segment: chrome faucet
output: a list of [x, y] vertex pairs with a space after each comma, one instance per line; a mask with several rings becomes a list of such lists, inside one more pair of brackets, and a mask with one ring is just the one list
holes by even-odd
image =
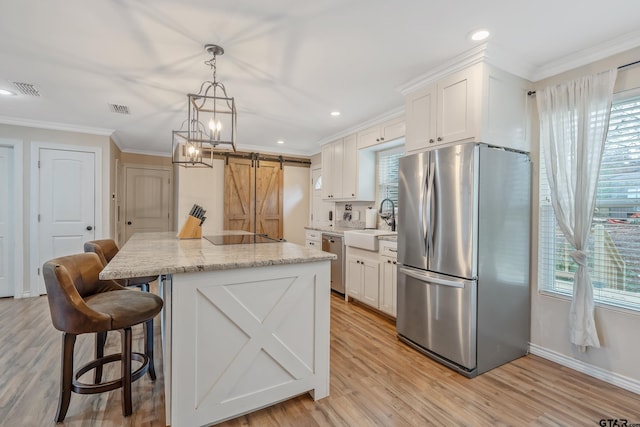
[[[395, 205], [393, 201], [388, 198], [384, 198], [381, 202], [379, 210], [379, 214], [381, 218], [385, 221], [385, 223], [391, 227], [391, 231], [396, 231], [395, 209]], [[387, 214], [383, 214], [383, 206], [386, 201], [390, 202], [392, 207], [391, 211], [391, 215]], [[389, 222], [389, 218], [391, 218], [391, 222]]]

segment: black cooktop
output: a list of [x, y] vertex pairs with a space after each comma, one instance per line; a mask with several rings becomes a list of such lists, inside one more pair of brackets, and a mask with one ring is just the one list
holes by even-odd
[[253, 234], [242, 234], [240, 235], [216, 235], [202, 236], [215, 245], [247, 244], [260, 243], [275, 243], [280, 241], [263, 235]]

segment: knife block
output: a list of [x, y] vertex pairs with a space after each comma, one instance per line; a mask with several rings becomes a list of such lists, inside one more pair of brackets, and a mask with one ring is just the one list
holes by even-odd
[[177, 236], [180, 239], [197, 239], [202, 237], [202, 228], [200, 224], [201, 220], [190, 215], [189, 215], [183, 225], [180, 231]]

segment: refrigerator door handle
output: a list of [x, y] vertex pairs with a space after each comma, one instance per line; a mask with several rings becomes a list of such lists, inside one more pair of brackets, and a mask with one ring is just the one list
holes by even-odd
[[422, 182], [420, 194], [419, 209], [419, 213], [418, 213], [420, 221], [420, 236], [422, 237], [423, 243], [421, 254], [422, 256], [426, 256], [427, 236], [427, 232], [429, 225], [427, 215], [425, 215], [425, 206], [424, 206], [428, 196], [424, 196], [427, 191], [427, 184], [426, 180]]
[[439, 285], [460, 288], [464, 288], [467, 281], [465, 280], [458, 281], [448, 280], [430, 275], [425, 273], [404, 267], [401, 267], [398, 271], [406, 275], [414, 278], [421, 281]]
[[427, 189], [426, 200], [426, 228], [424, 234], [425, 248], [429, 248], [425, 251], [427, 256], [433, 249], [433, 240], [432, 242], [433, 230], [432, 217], [431, 213], [432, 207], [432, 199], [434, 179], [435, 168], [434, 164], [430, 161], [427, 181], [424, 187]]

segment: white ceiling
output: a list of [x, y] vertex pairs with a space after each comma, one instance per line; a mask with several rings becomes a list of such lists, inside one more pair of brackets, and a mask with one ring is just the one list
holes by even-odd
[[[527, 77], [544, 77], [544, 71], [585, 50], [627, 48], [640, 44], [640, 4], [637, 0], [581, 1], [542, 0], [525, 2], [509, 0], [470, 1], [384, 0], [324, 0], [315, 2], [295, 0], [154, 0], [2, 0], [0, 19], [0, 87], [15, 91], [14, 81], [31, 83], [41, 92], [41, 97], [18, 96], [0, 97], [0, 122], [13, 124], [111, 133], [123, 151], [170, 155], [171, 129], [178, 129], [186, 117], [186, 93], [197, 93], [202, 82], [211, 78], [211, 71], [203, 62], [211, 57], [202, 48], [207, 42], [221, 45], [226, 53], [218, 59], [218, 80], [224, 83], [230, 96], [235, 96], [238, 109], [238, 147], [244, 149], [300, 154], [319, 152], [319, 142], [372, 118], [404, 106], [399, 87], [476, 45], [467, 38], [472, 30], [483, 27], [492, 31], [491, 43], [537, 71]], [[130, 116], [108, 111], [111, 103], [129, 106]], [[334, 109], [343, 112], [337, 119], [328, 114]], [[275, 144], [281, 138], [285, 145]]]

